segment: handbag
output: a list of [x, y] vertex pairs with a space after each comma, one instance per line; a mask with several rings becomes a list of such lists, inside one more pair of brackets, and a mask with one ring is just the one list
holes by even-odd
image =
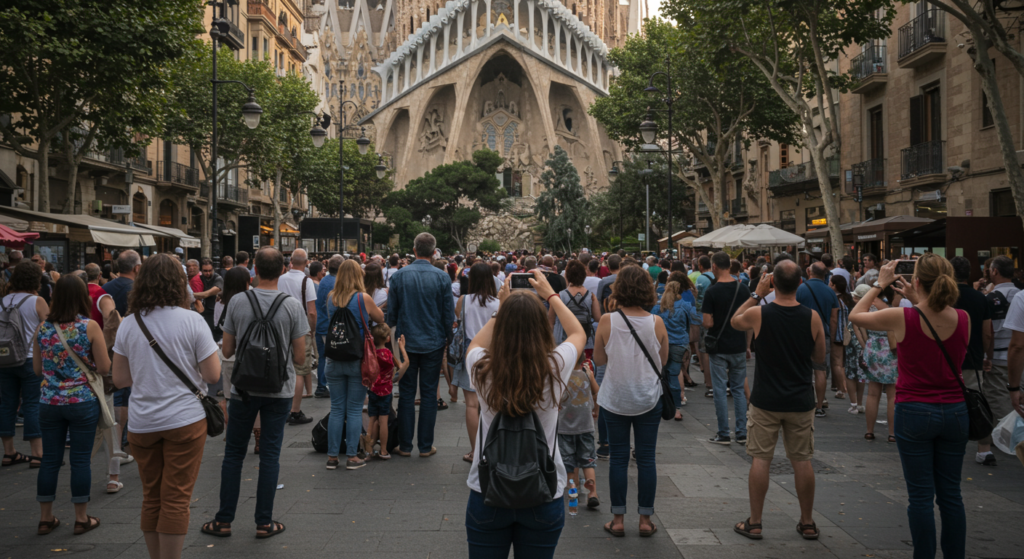
[[620, 308], [618, 311], [628, 327], [631, 334], [650, 364], [653, 368], [661, 383], [662, 391], [661, 399], [662, 405], [661, 415], [663, 420], [672, 420], [675, 416], [675, 404], [672, 397], [669, 384], [669, 378], [667, 372], [660, 367], [658, 367], [623, 311]]
[[223, 433], [225, 428], [225, 422], [224, 413], [217, 401], [202, 392], [196, 386], [164, 352], [149, 330], [142, 319], [141, 313], [136, 312], [134, 315], [139, 326], [146, 337], [150, 345], [161, 359], [197, 398], [200, 402], [206, 416], [208, 436], [215, 437]]
[[[977, 441], [991, 435], [995, 424], [994, 416], [989, 405], [982, 392], [968, 388], [964, 384], [959, 370], [954, 363], [931, 323], [925, 315], [915, 308], [918, 314], [929, 328], [935, 341], [936, 341], [962, 390], [965, 402], [968, 409], [969, 425], [969, 440]], [[979, 375], [979, 388], [981, 388], [980, 377]]]
[[[69, 355], [79, 369], [83, 371], [90, 387], [99, 403], [100, 409], [100, 416], [97, 425], [97, 432], [113, 427], [116, 422], [107, 403], [106, 394], [106, 385], [109, 377], [103, 377], [96, 371], [86, 365], [68, 343], [66, 337], [58, 324], [54, 323], [53, 325], [62, 344]], [[110, 385], [114, 386], [111, 380]]]
[[366, 321], [366, 313], [363, 300], [361, 293], [357, 293], [357, 301], [360, 312], [360, 318], [362, 322], [364, 335], [363, 346], [363, 355], [360, 366], [360, 370], [362, 379], [362, 385], [367, 388], [373, 385], [379, 376], [380, 370], [376, 355], [376, 349], [372, 335]]
[[462, 301], [463, 304], [455, 326], [453, 329], [453, 337], [451, 342], [448, 346], [448, 362], [453, 364], [462, 363], [465, 357], [466, 350], [465, 317], [466, 307], [469, 303], [469, 298], [465, 297]]
[[[713, 337], [709, 335], [706, 335], [704, 340], [706, 353], [717, 353], [717, 343], [727, 324], [722, 324], [719, 329], [718, 334]], [[737, 281], [737, 287], [728, 311], [726, 314], [726, 321], [732, 315], [734, 306], [741, 284]]]

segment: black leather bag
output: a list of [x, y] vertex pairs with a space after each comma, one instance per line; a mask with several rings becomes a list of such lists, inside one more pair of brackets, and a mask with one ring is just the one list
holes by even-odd
[[[926, 316], [918, 310], [915, 309], [928, 327], [946, 359], [955, 379], [960, 384], [968, 411], [969, 423], [969, 440], [977, 441], [991, 435], [994, 428], [995, 422], [991, 409], [982, 392], [966, 387], [962, 380], [960, 370], [954, 363], [932, 325]], [[978, 387], [981, 388], [981, 382]]]
[[[557, 474], [554, 457], [554, 448], [549, 453], [545, 431], [536, 412], [515, 418], [499, 412], [493, 419], [487, 433], [486, 443], [482, 446], [478, 468], [480, 486], [485, 505], [505, 509], [522, 509], [531, 508], [551, 502], [557, 489]], [[477, 444], [482, 434], [482, 421]]]
[[215, 437], [223, 433], [225, 429], [225, 421], [224, 414], [217, 401], [202, 392], [168, 357], [154, 338], [142, 319], [141, 313], [134, 313], [136, 320], [151, 346], [161, 359], [199, 400], [206, 415], [208, 436]]
[[676, 410], [672, 395], [670, 390], [669, 377], [666, 370], [662, 367], [658, 367], [656, 363], [639, 337], [631, 323], [621, 309], [617, 311], [622, 317], [629, 329], [631, 334], [659, 378], [662, 389], [661, 401], [662, 405], [661, 415], [663, 420], [670, 420], [674, 418]]

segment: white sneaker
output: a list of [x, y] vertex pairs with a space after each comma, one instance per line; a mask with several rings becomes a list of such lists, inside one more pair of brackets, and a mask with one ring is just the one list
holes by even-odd
[[858, 412], [863, 413], [865, 413], [865, 407], [862, 405], [858, 405], [857, 408]]
[[126, 457], [121, 457], [120, 460], [120, 464], [125, 465], [123, 464], [128, 464], [134, 462], [135, 460], [134, 456], [130, 455], [126, 455]]
[[847, 412], [854, 415], [858, 414], [859, 412], [858, 406], [855, 404], [851, 404], [848, 409]]

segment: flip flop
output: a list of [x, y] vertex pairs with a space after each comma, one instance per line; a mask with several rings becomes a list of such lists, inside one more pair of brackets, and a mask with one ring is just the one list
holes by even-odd
[[223, 523], [215, 521], [205, 523], [202, 527], [200, 532], [218, 537], [229, 537], [232, 535], [230, 523]]
[[657, 531], [658, 529], [656, 525], [652, 523], [651, 526], [651, 530], [647, 530], [639, 529], [639, 536], [645, 538], [653, 536]]
[[284, 531], [285, 531], [285, 524], [275, 521], [274, 520], [271, 524], [266, 527], [257, 526], [258, 531], [259, 529], [265, 530], [265, 533], [261, 534], [257, 533], [256, 538], [259, 539], [263, 539], [272, 537]]
[[473, 453], [471, 452], [469, 453], [468, 453], [463, 456], [463, 460], [468, 463], [472, 463], [473, 459]]
[[751, 524], [749, 516], [746, 520], [741, 522], [743, 529], [738, 524], [734, 526], [734, 531], [739, 534], [750, 539], [757, 540], [763, 539], [763, 534], [761, 533], [755, 534], [750, 531], [753, 529], [762, 529], [762, 524]]
[[604, 525], [604, 530], [610, 534], [615, 537], [624, 537], [625, 535], [624, 529], [622, 530], [613, 530], [611, 526], [613, 525], [611, 521]]
[[40, 521], [38, 525], [37, 535], [46, 535], [50, 533], [57, 527], [61, 524], [58, 518], [54, 517], [53, 520], [48, 522]]

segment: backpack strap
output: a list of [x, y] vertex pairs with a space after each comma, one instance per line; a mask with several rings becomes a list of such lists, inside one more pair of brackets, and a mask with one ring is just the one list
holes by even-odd
[[14, 298], [12, 293], [12, 306], [8, 307], [4, 307], [4, 311], [18, 310], [27, 300], [31, 299], [35, 296], [29, 294], [19, 302], [16, 304], [14, 304]]
[[276, 297], [267, 313], [265, 317], [261, 317], [262, 320], [271, 320], [275, 315], [280, 306], [282, 305], [284, 300], [290, 296], [284, 293], [279, 293]]
[[257, 296], [250, 290], [245, 291], [248, 301], [249, 301], [254, 313], [254, 315], [260, 321], [264, 320], [264, 316], [260, 305]]

